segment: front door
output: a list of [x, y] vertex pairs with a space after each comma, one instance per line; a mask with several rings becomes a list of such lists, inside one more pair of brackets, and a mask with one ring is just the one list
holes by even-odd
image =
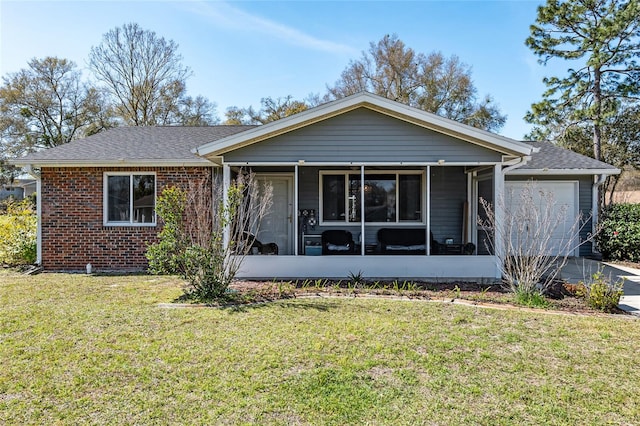
[[278, 246], [278, 253], [281, 255], [289, 255], [293, 254], [293, 190], [293, 176], [280, 174], [275, 175], [267, 174], [257, 174], [257, 179], [261, 182], [268, 181], [271, 183], [273, 190], [272, 206], [270, 212], [263, 218], [257, 238], [260, 242], [265, 243], [275, 242]]

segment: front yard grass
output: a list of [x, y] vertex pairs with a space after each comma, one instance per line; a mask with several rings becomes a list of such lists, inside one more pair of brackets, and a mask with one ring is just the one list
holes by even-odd
[[640, 377], [638, 357], [640, 350], [640, 321], [627, 317], [558, 315], [424, 302], [349, 298], [292, 299], [235, 309], [202, 308], [168, 309], [157, 306], [174, 300], [182, 293], [180, 281], [170, 277], [140, 276], [92, 276], [56, 274], [26, 276], [0, 272], [0, 424], [442, 424], [640, 424]]

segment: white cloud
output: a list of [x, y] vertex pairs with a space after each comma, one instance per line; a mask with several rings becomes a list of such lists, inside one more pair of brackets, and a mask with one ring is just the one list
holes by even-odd
[[209, 2], [205, 0], [182, 3], [192, 12], [200, 16], [205, 17], [221, 27], [248, 32], [255, 32], [284, 41], [289, 44], [319, 51], [338, 54], [353, 54], [359, 51], [347, 45], [317, 38], [292, 27], [248, 13], [225, 2]]

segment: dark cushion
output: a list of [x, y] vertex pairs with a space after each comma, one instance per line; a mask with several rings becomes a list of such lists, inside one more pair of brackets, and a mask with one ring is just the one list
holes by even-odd
[[412, 246], [425, 244], [426, 237], [424, 229], [387, 228], [383, 228], [378, 231], [378, 241], [384, 245], [395, 245]]
[[355, 246], [351, 232], [344, 230], [328, 230], [323, 232], [321, 236], [322, 248], [322, 255], [337, 254], [353, 254], [355, 251]]
[[[426, 236], [424, 228], [383, 228], [378, 231], [378, 240], [380, 244], [380, 252], [386, 254], [426, 254]], [[431, 235], [431, 249], [433, 255], [434, 249], [433, 238]]]

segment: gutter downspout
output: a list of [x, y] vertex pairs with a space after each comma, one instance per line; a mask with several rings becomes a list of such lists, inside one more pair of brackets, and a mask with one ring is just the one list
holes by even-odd
[[41, 172], [34, 170], [33, 166], [30, 164], [25, 167], [25, 171], [30, 175], [36, 179], [36, 205], [37, 227], [37, 253], [36, 264], [42, 267], [42, 212], [41, 189]]
[[[503, 170], [503, 174], [509, 174], [507, 173], [527, 164], [527, 162], [532, 158], [529, 156], [523, 156], [518, 159], [518, 160], [519, 161], [514, 164], [510, 165], [504, 169]], [[509, 162], [505, 163], [509, 165]]]
[[[602, 174], [596, 179], [594, 179], [594, 183], [592, 186], [592, 224], [591, 235], [595, 236], [597, 229], [598, 216], [599, 208], [599, 188], [605, 181], [608, 175]], [[594, 243], [592, 240], [591, 244], [592, 248], [592, 253], [595, 254], [599, 253], [596, 248]]]

